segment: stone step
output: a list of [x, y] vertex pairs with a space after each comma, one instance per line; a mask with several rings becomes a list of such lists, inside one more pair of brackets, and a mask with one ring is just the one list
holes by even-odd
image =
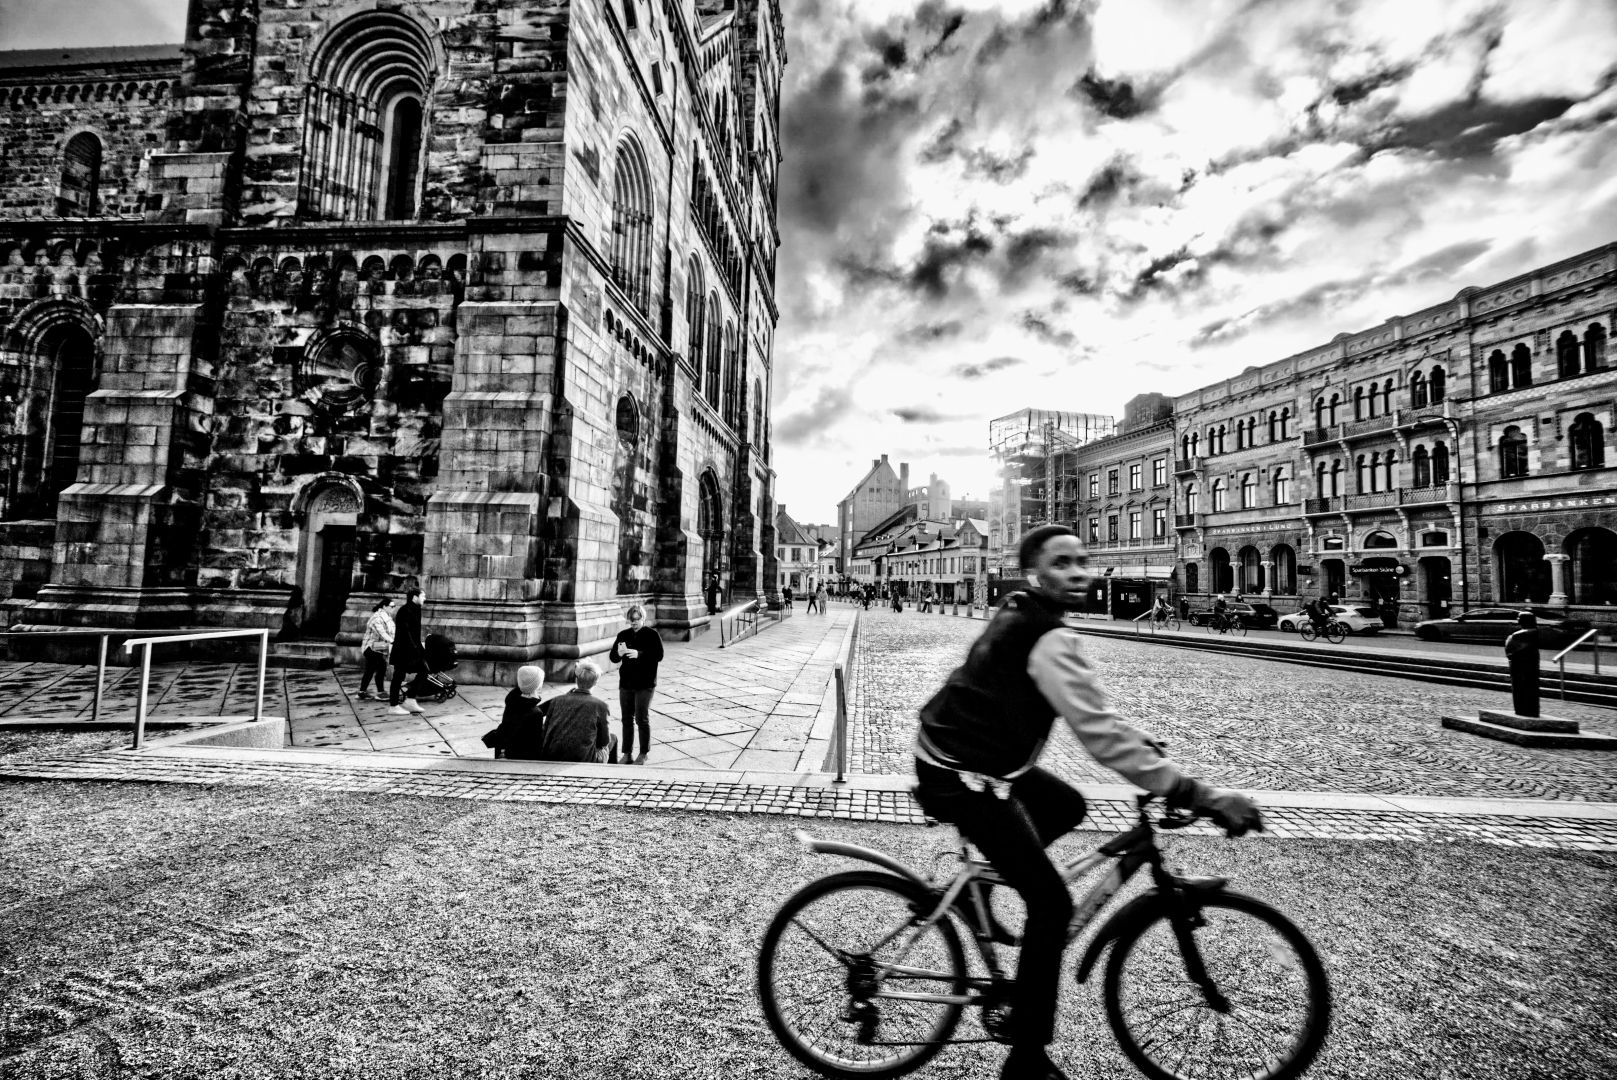
[[316, 670], [329, 669], [335, 666], [337, 647], [335, 642], [277, 642], [271, 644], [266, 664], [271, 667]]
[[1539, 731], [1563, 733], [1576, 733], [1580, 730], [1579, 723], [1573, 720], [1551, 716], [1528, 717], [1513, 713], [1482, 709], [1478, 712], [1481, 720], [1494, 724], [1525, 731]]
[[1551, 747], [1572, 749], [1617, 750], [1617, 737], [1588, 733], [1567, 733], [1543, 731], [1525, 731], [1488, 722], [1478, 717], [1461, 718], [1444, 716], [1441, 720], [1442, 727], [1462, 731], [1524, 747]]

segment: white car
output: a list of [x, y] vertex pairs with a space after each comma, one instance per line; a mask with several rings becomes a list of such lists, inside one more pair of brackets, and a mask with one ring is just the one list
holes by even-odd
[[[1336, 620], [1350, 632], [1356, 634], [1372, 634], [1378, 632], [1385, 626], [1380, 618], [1370, 613], [1368, 608], [1339, 605], [1330, 605], [1330, 609]], [[1281, 616], [1277, 628], [1283, 632], [1298, 632], [1302, 624], [1310, 621], [1306, 612], [1295, 612]]]

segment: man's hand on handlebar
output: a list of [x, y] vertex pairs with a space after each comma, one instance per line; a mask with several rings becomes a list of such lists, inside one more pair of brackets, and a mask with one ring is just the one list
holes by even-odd
[[1186, 806], [1209, 818], [1231, 837], [1239, 837], [1250, 831], [1261, 832], [1264, 828], [1261, 812], [1255, 802], [1246, 796], [1234, 791], [1218, 788], [1187, 777], [1169, 799], [1170, 805]]

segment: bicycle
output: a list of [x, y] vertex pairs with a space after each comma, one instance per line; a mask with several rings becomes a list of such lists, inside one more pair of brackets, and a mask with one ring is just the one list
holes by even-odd
[[[811, 852], [852, 857], [879, 868], [834, 873], [803, 886], [781, 906], [763, 936], [756, 975], [761, 1004], [770, 1028], [792, 1057], [825, 1076], [883, 1078], [909, 1074], [952, 1043], [1008, 1041], [1009, 1001], [1013, 983], [995, 949], [1020, 942], [994, 913], [991, 893], [1005, 881], [960, 837], [959, 868], [950, 880], [925, 879], [895, 858], [863, 846], [814, 839], [799, 829], [795, 836]], [[1305, 1071], [1323, 1046], [1332, 1010], [1328, 977], [1313, 945], [1287, 917], [1260, 900], [1227, 890], [1224, 878], [1179, 876], [1166, 868], [1155, 830], [1189, 826], [1197, 816], [1170, 812], [1153, 821], [1149, 795], [1138, 798], [1138, 824], [1059, 870], [1069, 884], [1110, 859], [1113, 865], [1077, 903], [1067, 936], [1070, 944], [1139, 868], [1150, 867], [1154, 888], [1130, 900], [1108, 918], [1086, 948], [1074, 974], [1085, 983], [1106, 951], [1102, 991], [1108, 1023], [1126, 1056], [1152, 1080], [1237, 1076], [1263, 1080], [1290, 1080]], [[953, 1038], [966, 1006], [979, 1008], [986, 1038]], [[972, 935], [985, 976], [968, 970], [960, 926]]]
[[1229, 613], [1215, 613], [1210, 616], [1206, 624], [1209, 633], [1230, 634], [1245, 636], [1248, 629], [1247, 625], [1236, 615]]
[[1318, 637], [1323, 636], [1333, 644], [1340, 644], [1346, 637], [1347, 631], [1339, 621], [1332, 619], [1327, 622], [1322, 630], [1317, 629], [1312, 622], [1303, 623], [1299, 629], [1299, 635], [1303, 641], [1312, 642]]
[[1154, 632], [1160, 628], [1177, 632], [1181, 627], [1181, 622], [1177, 615], [1168, 613], [1164, 614], [1153, 614], [1149, 622], [1150, 629]]

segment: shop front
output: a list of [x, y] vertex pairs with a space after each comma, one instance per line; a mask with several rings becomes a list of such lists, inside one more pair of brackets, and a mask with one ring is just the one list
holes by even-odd
[[1397, 559], [1390, 557], [1369, 557], [1349, 565], [1349, 572], [1360, 581], [1362, 594], [1387, 628], [1397, 627], [1398, 622], [1402, 580], [1409, 574], [1409, 568]]

